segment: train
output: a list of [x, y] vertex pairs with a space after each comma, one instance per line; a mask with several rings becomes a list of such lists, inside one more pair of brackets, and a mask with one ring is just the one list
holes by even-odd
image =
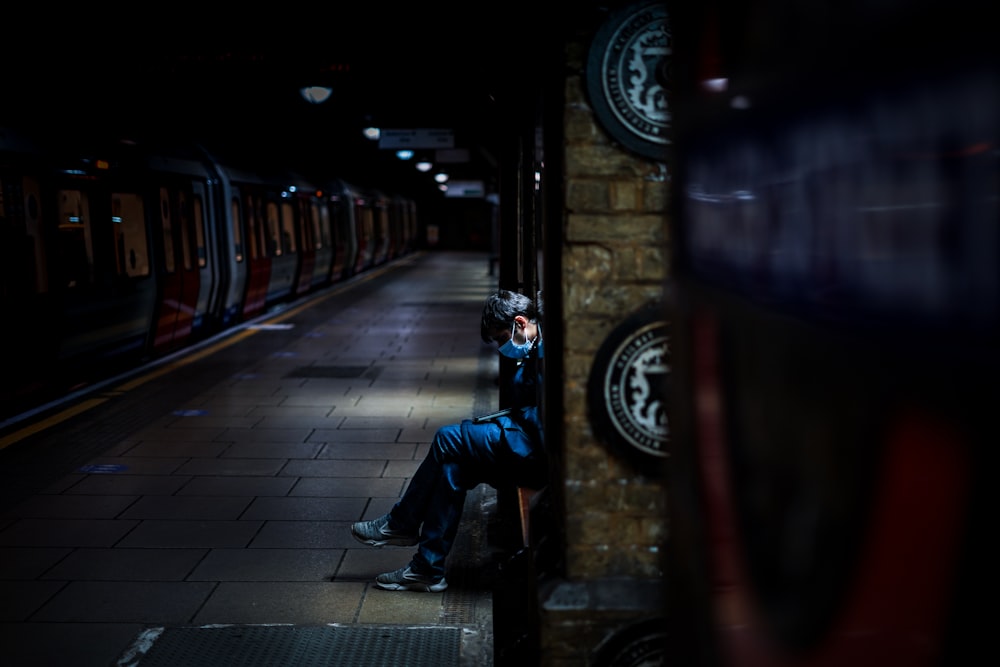
[[63, 133], [0, 127], [0, 340], [7, 359], [0, 383], [0, 421], [76, 387], [165, 356], [258, 317], [278, 305], [296, 300], [416, 251], [417, 203], [410, 197], [359, 184], [311, 167], [309, 173], [192, 139], [126, 138], [113, 132]]

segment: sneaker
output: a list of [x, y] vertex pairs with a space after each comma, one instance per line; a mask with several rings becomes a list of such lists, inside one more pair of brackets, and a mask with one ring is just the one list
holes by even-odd
[[354, 523], [351, 527], [351, 533], [359, 542], [377, 547], [388, 545], [395, 546], [413, 546], [419, 542], [419, 537], [393, 530], [388, 527], [389, 516], [387, 514], [373, 520]]
[[375, 580], [375, 585], [379, 588], [392, 591], [406, 590], [424, 592], [440, 592], [446, 590], [448, 585], [444, 577], [433, 577], [413, 572], [409, 565], [396, 571], [379, 574]]

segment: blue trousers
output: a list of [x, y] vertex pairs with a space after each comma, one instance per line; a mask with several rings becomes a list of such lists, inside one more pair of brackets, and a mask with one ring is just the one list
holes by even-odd
[[410, 563], [411, 569], [423, 575], [444, 576], [445, 560], [454, 542], [462, 515], [467, 491], [484, 482], [496, 486], [504, 465], [498, 465], [498, 458], [504, 460], [506, 444], [501, 426], [494, 422], [476, 423], [466, 420], [461, 423], [441, 427], [435, 434], [429, 451], [412, 478], [402, 498], [394, 505], [389, 514], [389, 528], [420, 535], [417, 552]]

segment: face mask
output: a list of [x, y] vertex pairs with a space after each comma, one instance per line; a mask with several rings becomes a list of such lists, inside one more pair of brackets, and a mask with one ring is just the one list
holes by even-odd
[[534, 345], [534, 340], [529, 341], [527, 340], [522, 344], [515, 343], [513, 339], [513, 328], [512, 335], [499, 349], [499, 353], [506, 357], [514, 359], [522, 359], [528, 357]]

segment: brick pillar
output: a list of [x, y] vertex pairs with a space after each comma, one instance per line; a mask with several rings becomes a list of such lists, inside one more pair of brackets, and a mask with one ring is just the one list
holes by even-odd
[[587, 386], [593, 360], [603, 340], [627, 315], [649, 303], [662, 301], [669, 274], [667, 226], [668, 185], [664, 165], [625, 150], [602, 128], [589, 103], [582, 73], [593, 25], [568, 38], [565, 48], [566, 68], [564, 111], [564, 233], [561, 251], [564, 348], [561, 492], [564, 498], [565, 578], [543, 582], [540, 592], [542, 665], [592, 665], [596, 647], [629, 622], [663, 613], [663, 558], [668, 535], [666, 495], [663, 478], [649, 477], [610, 450], [594, 433], [587, 412]]

